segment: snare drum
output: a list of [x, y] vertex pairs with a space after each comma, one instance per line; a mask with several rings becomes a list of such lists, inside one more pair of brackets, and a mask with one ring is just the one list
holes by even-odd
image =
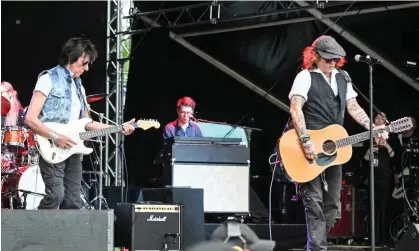
[[7, 128], [6, 126], [3, 136], [3, 142], [2, 142], [5, 146], [9, 146], [24, 147], [25, 139], [25, 134], [23, 130], [18, 126], [8, 126]]

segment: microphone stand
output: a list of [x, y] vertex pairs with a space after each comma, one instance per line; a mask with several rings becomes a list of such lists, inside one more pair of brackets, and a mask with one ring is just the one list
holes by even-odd
[[262, 131], [262, 129], [250, 127], [244, 126], [242, 126], [230, 124], [226, 122], [221, 122], [213, 121], [202, 119], [193, 119], [197, 122], [210, 123], [214, 124], [225, 125], [230, 126], [234, 128], [239, 127], [245, 129], [257, 131]]
[[[362, 61], [368, 64], [369, 70], [369, 104], [370, 130], [369, 141], [370, 145], [369, 146], [370, 152], [369, 156], [370, 172], [370, 178], [369, 182], [370, 188], [370, 231], [371, 251], [375, 251], [375, 180], [374, 157], [374, 134], [373, 113], [374, 109], [378, 114], [382, 113], [373, 105], [373, 65], [382, 63], [380, 60], [375, 61], [371, 60]], [[364, 99], [368, 100], [358, 89], [353, 83], [354, 88], [358, 91]], [[385, 120], [386, 124], [390, 124], [386, 117]]]
[[374, 127], [373, 120], [373, 112], [374, 108], [373, 103], [373, 62], [368, 62], [369, 70], [369, 100], [370, 98], [369, 106], [370, 128], [370, 157], [369, 161], [370, 163], [370, 183], [369, 181], [370, 187], [370, 228], [371, 232], [370, 235], [371, 247], [371, 251], [375, 251], [375, 189], [374, 156], [374, 136], [373, 129], [374, 131], [373, 125]]
[[248, 142], [250, 145], [250, 140], [252, 131], [262, 131], [262, 129], [250, 127], [244, 126], [235, 125], [224, 122], [219, 122], [207, 120], [201, 119], [195, 119], [196, 122], [201, 122], [215, 124], [230, 126], [231, 126], [231, 129], [227, 132], [223, 138], [225, 138], [229, 136], [237, 127], [242, 128], [248, 135]]

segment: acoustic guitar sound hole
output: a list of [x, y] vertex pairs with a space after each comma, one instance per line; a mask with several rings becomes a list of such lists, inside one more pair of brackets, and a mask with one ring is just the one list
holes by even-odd
[[324, 142], [322, 146], [323, 152], [326, 155], [333, 155], [336, 151], [336, 146], [335, 142], [331, 140], [328, 140]]

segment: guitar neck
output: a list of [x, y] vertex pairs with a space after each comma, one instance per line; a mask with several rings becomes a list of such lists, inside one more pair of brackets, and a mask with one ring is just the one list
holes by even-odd
[[[88, 131], [80, 133], [80, 138], [83, 140], [89, 139], [97, 137], [105, 136], [109, 134], [120, 132], [123, 130], [123, 126], [121, 125], [117, 125], [119, 126], [114, 126], [106, 128], [96, 130]], [[131, 124], [135, 127], [135, 123]]]
[[[346, 146], [351, 145], [362, 142], [366, 140], [370, 139], [370, 131], [367, 131], [365, 132], [353, 135], [349, 137], [342, 139], [336, 141], [337, 148]], [[389, 132], [389, 126], [387, 126], [384, 128], [373, 130], [373, 135], [374, 137], [381, 133], [385, 132], [385, 131]]]

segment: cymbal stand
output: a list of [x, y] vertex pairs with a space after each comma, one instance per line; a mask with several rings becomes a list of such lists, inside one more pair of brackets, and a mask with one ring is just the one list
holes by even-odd
[[[81, 193], [82, 207], [80, 207], [84, 210], [89, 210], [94, 209], [94, 205], [93, 207], [92, 204], [89, 203], [88, 199], [88, 195], [86, 195], [86, 191], [85, 189], [86, 187], [88, 192], [89, 191], [92, 189], [92, 183], [90, 178], [89, 180], [89, 184], [84, 181], [84, 179], [82, 179], [82, 184]], [[87, 172], [90, 176], [91, 172]], [[83, 173], [87, 173], [85, 172], [87, 171], [83, 171]]]
[[[108, 205], [106, 199], [103, 195], [103, 180], [104, 176], [103, 167], [103, 148], [104, 150], [103, 141], [103, 136], [101, 136], [99, 140], [99, 162], [98, 164], [99, 168], [99, 172], [96, 172], [99, 178], [98, 184], [99, 183], [98, 195], [89, 203], [92, 204], [96, 201], [98, 201], [98, 208], [96, 209], [101, 210], [102, 208], [102, 204], [108, 209]], [[103, 113], [100, 113], [96, 112], [89, 107], [89, 112], [93, 112], [95, 114], [99, 117], [99, 122], [102, 123], [104, 119], [114, 124], [117, 124], [105, 117]]]

